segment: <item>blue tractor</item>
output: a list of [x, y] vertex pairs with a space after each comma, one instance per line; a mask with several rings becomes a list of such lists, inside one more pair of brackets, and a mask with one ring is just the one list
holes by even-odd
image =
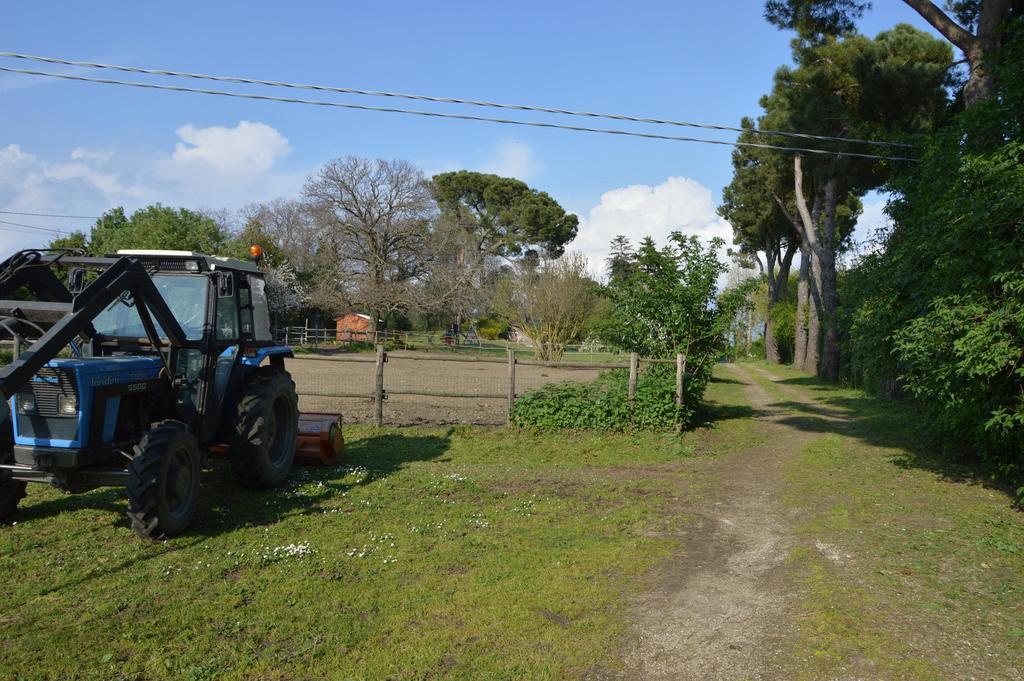
[[252, 262], [179, 251], [119, 251], [116, 256], [97, 258], [62, 249], [21, 251], [0, 264], [0, 326], [14, 337], [14, 360], [0, 370], [0, 403], [0, 522], [14, 514], [28, 482], [45, 482], [73, 494], [112, 484], [127, 487], [128, 515], [133, 530], [143, 538], [156, 539], [180, 535], [190, 524], [195, 513], [205, 454], [211, 446], [225, 445], [235, 478], [245, 488], [261, 489], [278, 485], [288, 477], [295, 454], [299, 423], [296, 389], [283, 361], [293, 353], [272, 340], [264, 275]]

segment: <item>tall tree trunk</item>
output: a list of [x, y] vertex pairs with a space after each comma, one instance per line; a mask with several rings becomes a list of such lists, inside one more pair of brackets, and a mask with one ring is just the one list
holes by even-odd
[[818, 268], [817, 277], [820, 292], [822, 321], [824, 328], [822, 339], [822, 351], [819, 366], [819, 376], [831, 381], [838, 380], [840, 360], [838, 338], [838, 293], [835, 250], [834, 246], [836, 229], [837, 182], [834, 177], [826, 182], [824, 190], [824, 215], [819, 217], [824, 223], [817, 255]]
[[764, 326], [764, 331], [766, 358], [768, 362], [777, 364], [780, 363], [780, 354], [777, 340], [775, 337], [774, 325], [771, 321], [770, 317], [771, 313], [771, 308], [769, 307], [768, 319], [766, 319]]
[[821, 279], [821, 263], [818, 257], [819, 253], [819, 236], [816, 228], [820, 219], [822, 204], [822, 194], [815, 190], [813, 202], [809, 215], [810, 219], [808, 231], [809, 235], [806, 240], [809, 245], [809, 272], [808, 289], [809, 293], [808, 314], [808, 336], [804, 370], [819, 373], [819, 363], [821, 344], [821, 322], [822, 312]]
[[801, 260], [799, 274], [795, 325], [794, 356], [793, 367], [799, 370], [807, 370], [806, 360], [808, 340], [808, 321], [810, 302], [809, 292], [810, 270], [810, 248], [801, 244]]
[[821, 334], [820, 317], [820, 288], [819, 284], [820, 266], [813, 250], [810, 251], [809, 259], [808, 295], [806, 304], [807, 316], [807, 336], [804, 365], [804, 371], [818, 373], [819, 363]]
[[752, 317], [752, 310], [748, 305], [746, 312], [746, 353], [749, 356], [751, 352], [752, 340], [752, 326], [753, 322]]

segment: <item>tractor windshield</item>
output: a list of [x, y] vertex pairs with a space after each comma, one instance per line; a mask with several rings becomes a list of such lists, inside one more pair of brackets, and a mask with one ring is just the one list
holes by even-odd
[[[198, 340], [202, 338], [205, 318], [209, 280], [206, 276], [193, 275], [156, 274], [151, 278], [183, 330], [188, 340]], [[98, 333], [108, 336], [140, 338], [147, 335], [135, 307], [118, 300], [106, 308], [93, 322]], [[154, 319], [157, 331], [161, 336], [165, 335], [158, 322]]]

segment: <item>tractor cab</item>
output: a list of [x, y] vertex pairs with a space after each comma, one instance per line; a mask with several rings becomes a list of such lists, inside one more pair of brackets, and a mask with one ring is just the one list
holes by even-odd
[[133, 250], [117, 252], [119, 256], [138, 258], [149, 272], [154, 285], [180, 327], [184, 342], [171, 353], [164, 347], [170, 340], [158, 320], [154, 320], [155, 334], [161, 340], [158, 347], [151, 342], [137, 308], [129, 297], [121, 297], [106, 307], [93, 321], [95, 332], [85, 354], [95, 357], [115, 357], [127, 354], [161, 359], [166, 356], [166, 367], [180, 385], [175, 395], [176, 407], [183, 419], [194, 425], [204, 442], [216, 435], [217, 417], [207, 412], [221, 409], [232, 385], [230, 379], [236, 373], [235, 366], [257, 367], [268, 357], [279, 359], [292, 354], [290, 350], [273, 344], [263, 273], [254, 264], [231, 258], [208, 256], [191, 252]]

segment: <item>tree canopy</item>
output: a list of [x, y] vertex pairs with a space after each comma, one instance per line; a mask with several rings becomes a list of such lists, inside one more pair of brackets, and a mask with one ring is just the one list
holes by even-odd
[[135, 211], [129, 218], [121, 207], [105, 212], [97, 221], [88, 240], [88, 250], [95, 255], [111, 254], [120, 249], [155, 249], [188, 250], [206, 253], [221, 253], [230, 241], [231, 235], [211, 217], [185, 208], [173, 208], [157, 204]]
[[542, 247], [550, 257], [559, 257], [564, 251], [564, 246], [577, 235], [578, 217], [567, 212], [548, 193], [531, 188], [520, 180], [464, 170], [436, 175], [433, 179], [434, 196], [441, 211], [450, 214], [473, 236], [479, 251], [505, 257], [519, 256], [530, 247]]
[[[1006, 30], [1012, 19], [1024, 16], [1024, 0], [950, 0], [945, 3], [945, 11], [930, 0], [903, 0], [951, 43], [963, 52], [970, 69], [969, 77], [963, 87], [963, 102], [969, 107], [995, 95], [996, 78], [989, 66], [990, 57], [1005, 43]], [[864, 0], [767, 0], [765, 7], [765, 18], [782, 29], [795, 29], [803, 40], [814, 42], [854, 32], [856, 22], [870, 6], [871, 2]]]

